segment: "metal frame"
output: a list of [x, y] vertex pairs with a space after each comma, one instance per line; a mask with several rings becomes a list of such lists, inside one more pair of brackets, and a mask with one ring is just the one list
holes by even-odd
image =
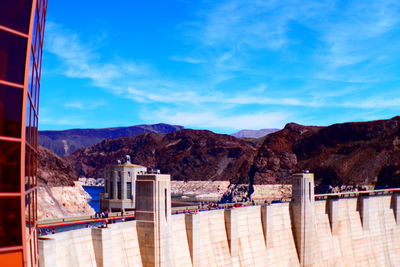
[[[38, 62], [42, 59], [42, 53], [47, 6], [47, 0], [31, 0], [31, 5], [28, 34], [19, 31], [6, 26], [0, 25], [0, 30], [22, 37], [26, 39], [26, 48], [23, 84], [0, 80], [0, 84], [22, 90], [21, 123], [21, 133], [20, 138], [16, 137], [0, 136], [0, 140], [3, 141], [19, 143], [20, 147], [20, 187], [19, 192], [0, 192], [0, 197], [14, 197], [20, 199], [21, 232], [22, 236], [21, 245], [0, 248], [0, 253], [21, 252], [24, 266], [39, 266], [39, 257], [37, 241], [37, 159], [37, 147], [37, 123], [40, 87], [40, 77], [42, 63]], [[40, 42], [32, 43], [34, 33], [40, 38]], [[27, 160], [31, 171], [30, 173], [26, 173], [25, 166]], [[27, 125], [27, 105], [29, 104], [30, 117]], [[30, 82], [32, 72], [36, 74], [34, 83]], [[29, 154], [29, 158], [26, 158], [26, 152], [28, 148], [34, 154]], [[30, 201], [25, 208], [25, 201], [28, 196]], [[36, 27], [37, 31], [35, 28], [35, 15], [38, 15]], [[28, 188], [25, 189], [26, 183], [26, 179], [28, 179]], [[33, 57], [33, 65], [31, 66], [31, 57]], [[34, 89], [30, 95], [30, 88]], [[27, 126], [29, 128], [27, 134]], [[29, 229], [26, 228], [29, 224]]]

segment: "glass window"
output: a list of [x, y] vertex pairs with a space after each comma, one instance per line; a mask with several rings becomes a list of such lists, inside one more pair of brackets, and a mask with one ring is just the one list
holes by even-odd
[[112, 199], [114, 198], [114, 194], [113, 193], [114, 187], [113, 182], [110, 182], [110, 192], [108, 192], [109, 194], [109, 198]]
[[26, 196], [25, 194], [25, 216], [26, 234], [28, 235], [30, 231], [31, 227], [30, 221], [31, 215], [31, 211], [30, 207], [32, 199], [31, 198], [31, 194], [27, 194]]
[[12, 266], [15, 267], [23, 267], [23, 262], [22, 251], [18, 251], [16, 252], [0, 253], [0, 266], [9, 266], [11, 262], [12, 264]]
[[121, 182], [117, 182], [117, 199], [121, 199]]
[[28, 85], [28, 91], [30, 95], [32, 95], [33, 81], [33, 73], [34, 69], [33, 71], [34, 62], [33, 51], [31, 48], [31, 53], [29, 66], [29, 70]]
[[20, 192], [20, 152], [21, 144], [20, 142], [16, 142], [0, 141], [0, 192]]
[[1, 209], [0, 218], [0, 247], [11, 246], [15, 246], [22, 245], [21, 226], [21, 216], [20, 212], [21, 208], [20, 204], [21, 204], [19, 197], [0, 197], [0, 211]]
[[167, 194], [167, 190], [165, 187], [164, 192], [164, 205], [165, 211], [164, 210], [165, 214], [164, 212], [165, 219], [167, 222], [168, 214], [168, 201]]
[[0, 84], [0, 135], [5, 136], [17, 137], [21, 137], [21, 131], [22, 109], [22, 89], [12, 87]]
[[[32, 105], [35, 105], [36, 97], [37, 93], [37, 89], [39, 82], [38, 83], [37, 79], [33, 85], [31, 97], [32, 101]], [[36, 74], [34, 75], [35, 79], [39, 78], [37, 76], [37, 72], [35, 71]]]
[[32, 0], [14, 0], [10, 1], [1, 1], [0, 16], [0, 24], [5, 26], [28, 34], [29, 28], [31, 8], [32, 6]]
[[26, 105], [26, 129], [25, 127], [26, 135], [26, 140], [29, 144], [30, 143], [29, 132], [29, 125], [31, 124], [30, 119], [31, 121], [31, 113], [30, 102], [29, 98], [27, 98]]
[[39, 19], [38, 12], [36, 9], [35, 15], [33, 29], [32, 38], [32, 42], [31, 42], [34, 48], [35, 47], [37, 46], [37, 40], [38, 32], [40, 31], [39, 26]]
[[28, 146], [26, 146], [25, 155], [25, 188], [28, 189], [31, 187], [32, 181], [31, 182], [32, 176], [32, 168], [31, 157], [32, 153], [30, 147]]
[[27, 39], [23, 37], [0, 30], [0, 79], [15, 83], [22, 84], [24, 83], [25, 61]]
[[37, 221], [37, 208], [38, 204], [37, 199], [37, 190], [34, 190], [34, 199], [35, 203], [34, 210], [34, 220], [36, 224]]
[[34, 224], [34, 216], [35, 210], [34, 212], [35, 205], [34, 207], [35, 203], [35, 200], [33, 196], [33, 192], [30, 193], [31, 199], [31, 203], [29, 204], [30, 214], [29, 212], [30, 216], [29, 218], [30, 228], [31, 232], [32, 232], [35, 225]]
[[132, 184], [131, 182], [127, 182], [127, 197], [128, 199], [132, 199]]
[[33, 152], [32, 155], [32, 169], [33, 185], [36, 186], [37, 184], [37, 164], [38, 166], [37, 159], [37, 153], [35, 151], [31, 151]]

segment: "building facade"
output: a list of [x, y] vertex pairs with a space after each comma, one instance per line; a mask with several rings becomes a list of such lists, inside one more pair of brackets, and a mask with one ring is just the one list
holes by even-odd
[[38, 253], [36, 228], [37, 216], [37, 156], [38, 122], [41, 62], [47, 0], [5, 0], [0, 2], [0, 266], [38, 266]]
[[138, 174], [143, 174], [147, 173], [147, 168], [143, 166], [134, 164], [131, 163], [128, 155], [125, 163], [118, 162], [119, 164], [109, 166], [105, 172], [105, 192], [101, 196], [101, 210], [108, 209], [111, 211], [118, 211], [135, 210], [135, 187]]

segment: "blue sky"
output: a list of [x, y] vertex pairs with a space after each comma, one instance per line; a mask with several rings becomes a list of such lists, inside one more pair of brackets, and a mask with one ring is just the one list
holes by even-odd
[[184, 0], [154, 1], [102, 0], [71, 0], [67, 1], [49, 1], [42, 74], [39, 126], [41, 130], [55, 130], [75, 128], [93, 128], [125, 126], [163, 122], [198, 129], [207, 129], [220, 133], [231, 133], [241, 129], [280, 128], [289, 122], [311, 125], [327, 125], [341, 122], [386, 119], [400, 114], [400, 0], [360, 1], [257, 0], [203, 1]]

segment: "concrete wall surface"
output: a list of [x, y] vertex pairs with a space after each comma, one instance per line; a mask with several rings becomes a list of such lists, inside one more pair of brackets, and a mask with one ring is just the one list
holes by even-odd
[[185, 219], [185, 214], [176, 215], [172, 216], [172, 224], [171, 228], [172, 238], [169, 240], [173, 241], [171, 245], [172, 249], [171, 255], [172, 259], [172, 264], [175, 266], [192, 266], [191, 256], [190, 251], [187, 235]]
[[111, 253], [106, 252], [105, 257], [112, 257], [112, 267], [121, 266], [142, 266], [142, 262], [138, 240], [137, 230], [135, 221], [131, 222], [127, 222], [108, 225], [111, 230], [111, 240], [112, 246]]
[[[161, 231], [167, 231], [168, 237], [165, 242], [160, 242], [160, 246], [168, 246], [167, 255], [158, 255], [165, 258], [153, 266], [211, 267], [216, 266], [300, 266], [299, 251], [308, 255], [314, 255], [302, 266], [400, 266], [400, 227], [396, 222], [397, 195], [387, 195], [321, 200], [316, 200], [310, 217], [314, 223], [307, 231], [306, 240], [313, 240], [304, 243], [300, 250], [296, 244], [296, 239], [295, 214], [291, 210], [292, 204], [282, 203], [265, 206], [244, 207], [228, 210], [213, 210], [190, 214], [173, 215], [168, 221], [168, 227], [164, 227]], [[39, 240], [41, 267], [80, 266], [143, 266], [145, 255], [139, 244], [145, 243], [146, 234], [145, 229], [137, 226], [138, 221], [110, 224], [109, 228], [76, 230], [52, 235], [45, 239]], [[161, 254], [164, 249], [158, 249]]]
[[[332, 233], [328, 214], [326, 213], [327, 201], [317, 201], [315, 207], [316, 223], [315, 227], [316, 233], [317, 246], [314, 248], [320, 256], [318, 261], [314, 264], [317, 266], [400, 266], [400, 229], [397, 225], [393, 210], [391, 204], [393, 196], [376, 196], [372, 197], [368, 197], [368, 212], [365, 213], [363, 219], [360, 212], [361, 202], [366, 200], [362, 199], [353, 198], [337, 200], [333, 217], [336, 229]], [[366, 221], [363, 226], [363, 220]]]
[[48, 239], [39, 239], [39, 244], [40, 266], [62, 267], [77, 266], [96, 266], [96, 262], [95, 251], [93, 245], [93, 241], [91, 233], [91, 229], [82, 229], [71, 231], [51, 235]]
[[378, 191], [353, 194], [340, 198], [339, 194], [321, 195], [316, 199], [314, 192], [314, 175], [309, 173], [294, 174], [292, 202], [288, 203], [280, 203], [264, 206], [256, 206], [204, 211], [191, 214], [171, 215], [170, 175], [138, 175], [136, 193], [137, 200], [136, 221], [111, 224], [106, 228], [81, 229], [47, 236], [39, 240], [40, 267], [95, 266], [106, 267], [133, 266], [156, 267], [216, 267], [235, 266], [239, 267], [280, 266], [296, 267], [353, 266], [400, 266], [400, 196], [394, 189], [385, 195]]

